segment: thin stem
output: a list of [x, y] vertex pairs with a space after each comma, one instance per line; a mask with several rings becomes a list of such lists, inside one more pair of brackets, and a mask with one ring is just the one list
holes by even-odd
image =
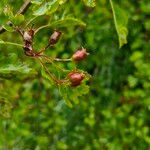
[[71, 58], [67, 59], [55, 58], [52, 60], [60, 62], [65, 62], [72, 61], [72, 59]]
[[59, 20], [57, 21], [56, 21], [50, 24], [44, 25], [38, 28], [35, 32], [35, 34], [41, 30], [41, 29], [50, 27], [56, 25], [64, 20]]
[[67, 82], [69, 81], [65, 79], [61, 80], [57, 79], [48, 69], [43, 62], [39, 59], [38, 59], [40, 62], [42, 66], [46, 71], [47, 73], [50, 77], [57, 85], [62, 84]]
[[[43, 49], [38, 52], [38, 54], [40, 54], [44, 52], [49, 46], [50, 48], [50, 44], [48, 44], [48, 45], [43, 48]], [[42, 56], [42, 55], [41, 54], [41, 56]]]
[[51, 78], [55, 83], [58, 83], [58, 81], [54, 76], [54, 74], [53, 76], [51, 72], [50, 74], [50, 72], [43, 62], [39, 59], [37, 59], [41, 62], [40, 63], [42, 66], [46, 71]]
[[70, 70], [63, 69], [57, 65], [52, 61], [54, 61], [53, 58], [49, 57], [45, 55], [41, 55], [41, 57], [43, 57], [49, 62], [53, 65], [60, 70], [64, 72], [68, 72]]
[[52, 25], [49, 24], [47, 25], [42, 26], [37, 29], [36, 28], [35, 34], [38, 32], [40, 32], [38, 31], [44, 28], [50, 27]]
[[12, 45], [22, 47], [24, 46], [21, 44], [9, 42], [7, 41], [8, 42], [4, 41], [2, 42], [0, 42], [0, 44]]
[[27, 27], [30, 23], [38, 17], [40, 16], [36, 16], [32, 18], [26, 23], [25, 27], [26, 26]]

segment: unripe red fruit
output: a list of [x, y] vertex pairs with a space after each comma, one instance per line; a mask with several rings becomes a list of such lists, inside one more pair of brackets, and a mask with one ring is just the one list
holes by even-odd
[[59, 31], [55, 30], [52, 35], [51, 35], [49, 40], [49, 44], [52, 45], [56, 44], [60, 38], [60, 37], [62, 33]]
[[23, 47], [25, 51], [32, 51], [32, 44], [30, 42], [26, 41], [25, 42]]
[[83, 48], [77, 51], [73, 54], [72, 59], [75, 61], [80, 61], [86, 58], [86, 57], [90, 54], [85, 51], [87, 50]]
[[71, 83], [71, 86], [76, 86], [80, 85], [85, 76], [83, 73], [75, 72], [70, 72], [68, 75], [68, 77]]

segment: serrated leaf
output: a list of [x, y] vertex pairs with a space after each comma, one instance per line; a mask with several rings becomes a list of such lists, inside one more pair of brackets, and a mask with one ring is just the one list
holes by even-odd
[[83, 0], [83, 2], [84, 2], [86, 6], [91, 7], [95, 7], [96, 5], [96, 0]]
[[127, 26], [128, 20], [128, 16], [124, 10], [120, 8], [117, 4], [113, 3], [112, 0], [110, 0], [110, 2], [113, 14], [114, 21], [116, 30], [118, 35], [119, 41], [119, 45], [120, 49], [124, 44], [127, 44], [127, 39], [128, 31]]
[[70, 107], [74, 106], [71, 104], [78, 104], [80, 101], [80, 97], [81, 97], [89, 92], [89, 86], [84, 83], [82, 84], [81, 85], [76, 87], [64, 86], [60, 86], [60, 93], [63, 98], [68, 106]]
[[72, 104], [69, 98], [68, 93], [68, 87], [66, 86], [59, 86], [59, 91], [61, 95], [62, 96], [64, 101], [65, 101], [66, 105], [68, 105], [71, 109], [73, 105]]
[[42, 68], [41, 73], [44, 78], [48, 80], [52, 83], [53, 83], [52, 79], [50, 77], [46, 72], [44, 68]]
[[43, 15], [47, 12], [48, 8], [48, 7], [47, 3], [42, 4], [36, 11], [34, 11], [33, 15], [38, 16]]
[[59, 1], [57, 0], [52, 0], [54, 1], [47, 2], [42, 4], [34, 13], [34, 15], [38, 16], [46, 14], [51, 14], [55, 12], [58, 8], [59, 4]]
[[31, 75], [29, 76], [34, 75], [37, 73], [33, 70], [34, 69], [29, 68], [29, 66], [25, 64], [18, 64], [14, 65], [12, 64], [8, 64], [10, 65], [2, 66], [0, 68], [0, 78], [4, 78], [8, 79], [17, 77], [22, 78], [22, 76], [27, 75]]
[[79, 96], [86, 95], [89, 91], [89, 86], [85, 84], [81, 84], [81, 86], [80, 86], [76, 89], [78, 93]]
[[86, 24], [81, 20], [76, 18], [70, 17], [65, 17], [65, 18], [55, 21], [51, 24], [53, 26], [57, 25], [64, 26], [68, 26], [69, 24], [73, 25], [77, 25], [86, 26]]
[[50, 14], [49, 15], [53, 13], [58, 9], [59, 3], [58, 1], [54, 1], [52, 4], [52, 2], [48, 3], [48, 9], [46, 14]]
[[[71, 109], [73, 106], [73, 105], [69, 99], [67, 95], [65, 94], [63, 95], [63, 98], [67, 106], [69, 106]], [[66, 95], [65, 97], [64, 95], [65, 95]]]
[[17, 14], [12, 20], [12, 21], [15, 25], [19, 25], [20, 24], [24, 21], [24, 15], [20, 14]]

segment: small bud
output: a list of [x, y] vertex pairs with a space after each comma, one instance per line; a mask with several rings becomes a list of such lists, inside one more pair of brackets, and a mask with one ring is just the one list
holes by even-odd
[[83, 73], [75, 72], [70, 72], [68, 75], [68, 77], [71, 83], [71, 86], [76, 86], [80, 85], [85, 76], [84, 75]]
[[77, 51], [73, 54], [72, 59], [75, 61], [80, 61], [86, 58], [86, 57], [90, 54], [85, 51], [87, 50], [83, 48]]
[[33, 36], [34, 34], [34, 30], [30, 29], [30, 30], [24, 32], [23, 37], [25, 41], [32, 43]]
[[52, 45], [56, 44], [60, 38], [60, 37], [62, 33], [59, 31], [55, 30], [52, 35], [51, 35], [49, 40], [49, 44]]

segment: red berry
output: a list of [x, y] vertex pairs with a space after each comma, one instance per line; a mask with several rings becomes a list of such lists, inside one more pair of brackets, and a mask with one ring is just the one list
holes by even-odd
[[90, 54], [85, 51], [87, 50], [83, 48], [77, 51], [73, 54], [72, 59], [75, 61], [80, 61], [86, 58], [86, 57]]
[[68, 75], [68, 77], [71, 83], [71, 86], [76, 86], [80, 85], [85, 76], [84, 75], [83, 73], [75, 72], [70, 72]]
[[59, 31], [55, 30], [51, 36], [49, 40], [49, 44], [52, 45], [56, 44], [60, 38], [60, 37], [62, 33]]

